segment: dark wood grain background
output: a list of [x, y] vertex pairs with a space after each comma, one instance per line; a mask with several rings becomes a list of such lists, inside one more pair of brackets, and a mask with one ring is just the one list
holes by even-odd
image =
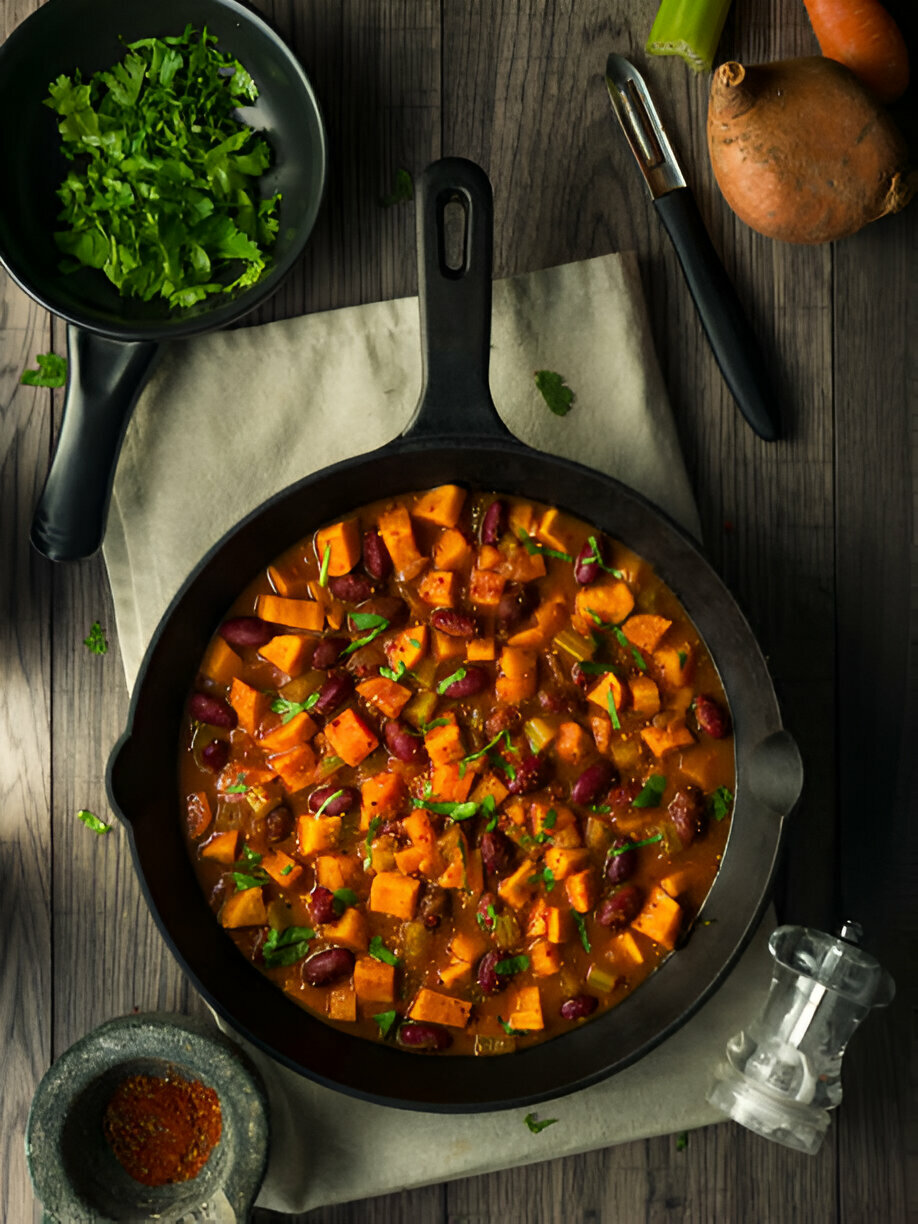
[[[791, 831], [779, 893], [782, 919], [825, 927], [845, 910], [865, 923], [868, 945], [898, 978], [899, 998], [856, 1036], [844, 1065], [845, 1100], [819, 1156], [806, 1159], [725, 1124], [694, 1132], [684, 1151], [666, 1137], [310, 1214], [316, 1224], [617, 1222], [890, 1223], [918, 1220], [916, 1048], [918, 640], [918, 205], [839, 244], [811, 249], [775, 244], [747, 230], [727, 211], [714, 186], [703, 141], [707, 82], [676, 60], [648, 60], [642, 49], [656, 5], [645, 0], [258, 0], [260, 9], [300, 54], [324, 106], [332, 155], [327, 199], [308, 252], [284, 288], [252, 322], [411, 293], [415, 287], [413, 207], [379, 208], [398, 166], [415, 172], [443, 153], [468, 156], [485, 166], [495, 187], [497, 276], [618, 250], [637, 250], [657, 345], [713, 562], [737, 595], [769, 656], [786, 719], [805, 756], [807, 790]], [[28, 529], [58, 424], [61, 396], [17, 384], [36, 352], [65, 351], [63, 330], [5, 278], [0, 283], [0, 1116], [0, 1209], [11, 1224], [38, 1219], [21, 1147], [28, 1106], [38, 1080], [53, 1059], [98, 1022], [133, 1009], [203, 1010], [152, 927], [120, 833], [95, 839], [73, 816], [83, 806], [105, 815], [103, 764], [126, 718], [127, 700], [102, 562], [54, 567], [29, 550]], [[746, 304], [773, 371], [787, 438], [768, 447], [746, 429], [719, 377], [675, 260], [611, 114], [600, 74], [612, 48], [635, 57], [646, 73], [716, 244]], [[751, 62], [816, 51], [800, 0], [735, 0], [719, 53]], [[918, 63], [918, 14], [913, 0], [889, 0]], [[3, 38], [37, 6], [37, 0], [0, 0]], [[114, 648], [103, 658], [89, 656], [81, 641], [99, 618]], [[898, 113], [915, 145], [914, 88]]]

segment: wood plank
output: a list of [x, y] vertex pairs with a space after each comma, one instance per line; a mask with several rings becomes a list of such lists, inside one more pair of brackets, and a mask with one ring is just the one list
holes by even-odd
[[32, 1095], [51, 1060], [52, 889], [53, 873], [50, 811], [52, 796], [50, 705], [52, 678], [50, 642], [50, 566], [30, 550], [28, 528], [47, 465], [52, 400], [48, 390], [19, 386], [21, 371], [34, 365], [35, 353], [49, 351], [48, 317], [0, 272], [0, 525], [0, 848], [0, 929], [3, 939], [0, 972], [0, 1198], [10, 1220], [25, 1221], [33, 1218], [33, 1197], [24, 1159], [23, 1136]]

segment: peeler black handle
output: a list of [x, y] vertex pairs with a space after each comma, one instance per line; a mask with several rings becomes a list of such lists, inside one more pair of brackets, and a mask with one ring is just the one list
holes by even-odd
[[707, 232], [693, 196], [688, 188], [677, 188], [655, 199], [654, 204], [673, 243], [705, 331], [725, 381], [744, 417], [756, 434], [765, 441], [776, 441], [780, 435], [776, 399], [758, 342], [737, 295]]

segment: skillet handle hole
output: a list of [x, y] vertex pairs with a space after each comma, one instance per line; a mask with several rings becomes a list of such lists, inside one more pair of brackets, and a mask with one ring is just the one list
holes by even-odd
[[468, 224], [469, 202], [464, 193], [456, 189], [442, 195], [438, 202], [439, 259], [442, 274], [452, 279], [460, 279], [465, 273], [468, 266]]

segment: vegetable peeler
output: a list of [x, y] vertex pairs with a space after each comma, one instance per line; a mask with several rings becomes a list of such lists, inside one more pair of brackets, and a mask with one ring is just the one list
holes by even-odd
[[726, 383], [748, 424], [761, 439], [774, 442], [780, 435], [774, 395], [758, 342], [733, 286], [715, 250], [678, 163], [641, 74], [622, 56], [612, 52], [607, 59], [605, 79], [611, 103], [646, 181], [656, 209], [672, 241], [709, 342]]

